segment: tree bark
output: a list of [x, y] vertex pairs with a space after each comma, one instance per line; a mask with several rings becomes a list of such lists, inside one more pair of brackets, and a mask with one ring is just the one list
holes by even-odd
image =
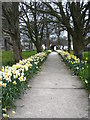
[[40, 46], [36, 46], [37, 52], [38, 53], [42, 51], [42, 50]]
[[37, 54], [38, 53], [42, 51], [41, 45], [38, 41], [37, 43], [36, 41], [35, 46], [37, 50]]
[[20, 36], [19, 23], [19, 3], [17, 2], [13, 3], [13, 2], [10, 3], [4, 3], [2, 8], [3, 8], [4, 17], [7, 18], [5, 20], [7, 21], [8, 31], [9, 36], [10, 35], [12, 39], [13, 45], [14, 58], [15, 62], [20, 62], [18, 61], [22, 59], [22, 53], [21, 55], [22, 52], [20, 40]]
[[82, 54], [84, 47], [83, 43], [84, 39], [83, 41], [83, 36], [79, 34], [78, 34], [74, 36], [73, 39], [73, 43], [74, 53], [78, 58], [83, 59], [83, 54]]
[[46, 22], [46, 38], [47, 38], [46, 42], [47, 50], [51, 49], [50, 48], [49, 36], [48, 25], [47, 20]]
[[5, 50], [6, 52], [8, 48], [7, 47], [7, 39], [6, 37], [4, 42], [5, 46]]
[[58, 25], [58, 49], [60, 49], [60, 27]]
[[20, 59], [21, 61], [22, 57], [22, 52], [19, 44], [15, 37], [13, 36], [12, 40], [13, 42], [13, 48], [14, 56], [14, 60], [15, 62], [19, 62]]
[[71, 44], [70, 33], [68, 31], [68, 50], [69, 54], [71, 50]]
[[33, 44], [31, 40], [31, 50], [33, 50]]
[[30, 40], [29, 43], [29, 51], [31, 49], [30, 46]]

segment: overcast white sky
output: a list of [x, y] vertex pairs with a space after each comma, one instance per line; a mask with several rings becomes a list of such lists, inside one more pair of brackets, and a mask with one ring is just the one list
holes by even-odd
[[[36, 2], [64, 2], [62, 3], [69, 1], [70, 1], [72, 0], [36, 0]], [[88, 2], [90, 0], [74, 0], [72, 1], [83, 2], [81, 1], [85, 2]], [[35, 2], [35, 0], [23, 0], [21, 1], [31, 2]], [[3, 1], [4, 1], [5, 0], [3, 0]]]

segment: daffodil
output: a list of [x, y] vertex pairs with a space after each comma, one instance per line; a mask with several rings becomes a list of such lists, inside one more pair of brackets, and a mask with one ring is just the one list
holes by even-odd
[[34, 62], [36, 66], [38, 63], [38, 62]]
[[76, 67], [77, 71], [79, 68], [80, 67]]
[[2, 76], [0, 76], [0, 82], [2, 80]]
[[20, 82], [23, 82], [23, 78], [21, 77], [19, 78]]
[[86, 58], [86, 62], [88, 60], [87, 56]]
[[23, 74], [24, 73], [24, 69], [22, 69]]
[[0, 81], [0, 88], [2, 85], [2, 81]]
[[5, 112], [6, 112], [6, 108], [1, 109]]
[[14, 79], [17, 79], [19, 77], [16, 75], [14, 75]]
[[12, 114], [15, 114], [15, 111], [13, 109]]
[[25, 65], [25, 70], [28, 71], [28, 67], [26, 66]]
[[86, 79], [85, 81], [86, 85], [88, 82]]
[[29, 64], [30, 67], [32, 67], [32, 64]]
[[25, 78], [24, 76], [23, 81], [26, 81], [26, 77]]
[[2, 86], [5, 87], [6, 87], [6, 83], [3, 83]]
[[12, 73], [10, 73], [10, 76], [12, 76]]
[[11, 78], [10, 75], [7, 79], [8, 82], [11, 82]]
[[84, 67], [82, 67], [82, 70], [84, 70]]
[[13, 84], [16, 85], [16, 81], [14, 81]]
[[9, 115], [7, 114], [3, 114], [3, 116], [5, 119], [9, 117]]
[[38, 69], [38, 66], [35, 67]]
[[2, 72], [4, 72], [4, 67], [2, 67]]
[[[19, 63], [13, 64], [12, 68], [11, 66], [2, 66], [2, 71], [0, 71], [0, 86], [3, 87], [3, 91], [4, 89], [7, 90], [6, 92], [8, 92], [8, 88], [9, 90], [8, 86], [9, 88], [11, 84], [11, 89], [10, 87], [11, 92], [9, 93], [7, 94], [10, 94], [11, 93], [13, 89], [19, 92], [20, 89], [18, 88], [22, 85], [19, 84], [23, 84], [18, 82], [21, 81], [19, 82], [24, 82], [28, 79], [25, 78], [28, 76], [25, 76], [27, 72], [27, 71], [31, 70], [33, 66], [33, 61], [34, 63], [36, 68], [38, 69], [38, 66], [37, 66], [39, 62], [44, 60], [47, 55], [47, 54], [43, 52], [44, 53], [39, 53], [26, 59], [20, 60]], [[9, 115], [4, 113], [3, 116], [3, 118], [8, 118], [9, 116]], [[6, 112], [6, 110], [7, 109], [3, 108], [3, 111]], [[15, 111], [12, 111], [13, 114], [15, 114]], [[15, 99], [14, 96], [13, 97], [12, 95], [13, 99]], [[1, 99], [0, 102], [1, 104]], [[17, 86], [14, 86], [15, 85]]]
[[14, 69], [13, 74], [15, 74], [15, 70]]

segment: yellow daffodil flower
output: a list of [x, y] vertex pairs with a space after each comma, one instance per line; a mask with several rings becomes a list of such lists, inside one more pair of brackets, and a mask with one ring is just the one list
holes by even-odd
[[13, 84], [16, 85], [16, 81], [14, 81]]
[[2, 86], [5, 87], [6, 87], [6, 83], [3, 83]]
[[12, 114], [15, 114], [15, 111], [13, 109]]
[[0, 88], [2, 85], [2, 81], [0, 81]]
[[6, 112], [6, 108], [1, 109], [5, 112]]
[[8, 118], [10, 116], [6, 114], [3, 114], [4, 119], [5, 118]]

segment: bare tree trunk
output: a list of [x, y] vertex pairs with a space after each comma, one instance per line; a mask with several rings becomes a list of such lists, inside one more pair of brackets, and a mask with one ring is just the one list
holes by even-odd
[[22, 53], [21, 55], [22, 52], [20, 40], [20, 36], [19, 23], [19, 3], [17, 2], [13, 3], [13, 2], [9, 3], [4, 3], [2, 8], [3, 8], [4, 15], [6, 19], [8, 28], [8, 32], [7, 33], [11, 36], [13, 44], [13, 46], [14, 58], [15, 62], [20, 62], [18, 61], [22, 59]]
[[42, 46], [38, 43], [35, 44], [37, 50], [37, 54], [38, 53], [42, 51], [41, 47]]
[[60, 29], [58, 25], [58, 49], [60, 49]]
[[31, 40], [31, 50], [33, 50], [33, 44]]
[[73, 39], [73, 43], [74, 53], [78, 58], [83, 59], [83, 52], [82, 54], [83, 50], [84, 47], [82, 42], [84, 41], [82, 35], [81, 37], [79, 33], [77, 36], [76, 34], [74, 38]]
[[8, 48], [7, 47], [7, 39], [6, 37], [4, 42], [5, 46], [5, 50], [6, 52]]
[[60, 38], [58, 34], [58, 49], [60, 49]]
[[18, 61], [22, 59], [22, 52], [19, 45], [18, 44], [17, 40], [13, 37], [12, 39], [13, 43], [13, 47], [14, 57], [15, 62], [20, 62]]
[[24, 50], [25, 48], [25, 40], [24, 42]]
[[47, 50], [51, 49], [50, 48], [50, 44], [49, 37], [48, 25], [46, 21], [46, 35], [47, 41], [46, 39]]
[[71, 44], [70, 33], [68, 31], [68, 50], [69, 54], [71, 50]]
[[42, 50], [41, 51], [40, 47], [35, 48], [37, 49], [37, 53], [41, 52]]
[[30, 46], [30, 40], [29, 43], [29, 51], [31, 49]]

